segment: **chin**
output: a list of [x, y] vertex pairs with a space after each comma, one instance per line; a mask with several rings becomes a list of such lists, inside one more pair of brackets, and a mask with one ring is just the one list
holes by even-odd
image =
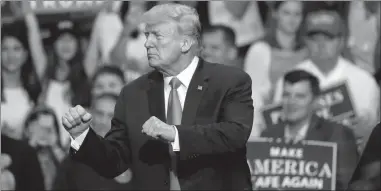
[[300, 120], [301, 118], [301, 117], [297, 115], [291, 115], [293, 114], [289, 115], [286, 115], [285, 117], [285, 121], [290, 122], [296, 122]]

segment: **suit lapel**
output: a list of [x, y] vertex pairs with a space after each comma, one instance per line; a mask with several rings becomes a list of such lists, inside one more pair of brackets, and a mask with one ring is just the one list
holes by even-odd
[[204, 61], [200, 58], [198, 66], [193, 76], [187, 91], [186, 99], [185, 99], [182, 118], [182, 125], [190, 125], [194, 124], [196, 117], [197, 111], [201, 100], [204, 93], [207, 90], [208, 86], [208, 76], [205, 72], [205, 65]]
[[310, 124], [308, 129], [307, 134], [305, 139], [308, 140], [324, 141], [325, 137], [321, 128], [325, 128], [323, 127], [321, 127], [321, 120], [315, 115], [313, 115], [311, 119]]
[[162, 74], [160, 72], [154, 71], [149, 76], [149, 87], [147, 91], [149, 109], [150, 115], [155, 116], [161, 120], [165, 122], [166, 120], [164, 100], [164, 82]]

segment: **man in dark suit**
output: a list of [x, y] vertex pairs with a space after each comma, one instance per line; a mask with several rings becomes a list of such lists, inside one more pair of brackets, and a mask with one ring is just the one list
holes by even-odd
[[112, 121], [112, 127], [104, 139], [96, 135], [93, 130], [89, 127], [92, 116], [80, 106], [73, 107], [63, 117], [63, 124], [72, 137], [71, 152], [73, 159], [86, 164], [91, 167], [102, 176], [112, 178], [131, 168], [134, 175], [132, 182], [136, 190], [251, 190], [250, 172], [246, 159], [246, 145], [253, 123], [253, 102], [251, 96], [251, 80], [249, 76], [239, 69], [218, 64], [210, 64], [198, 58], [201, 29], [197, 13], [194, 9], [184, 5], [176, 4], [162, 4], [154, 7], [141, 17], [146, 25], [146, 32], [147, 40], [145, 44], [148, 54], [149, 65], [156, 70], [141, 77], [124, 87], [119, 96]]
[[15, 188], [16, 191], [42, 190], [44, 190], [44, 181], [42, 171], [37, 155], [36, 151], [26, 143], [18, 140], [15, 140], [4, 135], [1, 135], [1, 152], [9, 155], [12, 162], [8, 169], [14, 176], [16, 185]]
[[337, 143], [337, 164], [336, 189], [341, 190], [346, 188], [349, 181], [350, 177], [354, 170], [358, 159], [356, 142], [353, 132], [348, 128], [338, 124], [329, 121], [319, 117], [314, 114], [317, 107], [317, 97], [320, 92], [318, 79], [308, 72], [301, 70], [295, 70], [286, 74], [284, 78], [285, 79], [283, 91], [283, 105], [284, 123], [279, 124], [279, 126], [268, 129], [261, 133], [261, 137], [284, 138], [288, 141], [297, 142], [304, 140], [310, 140], [332, 142]]
[[364, 150], [362, 154], [359, 162], [353, 175], [349, 186], [349, 190], [381, 190], [381, 154], [380, 150], [381, 146], [381, 138], [380, 140], [381, 132], [381, 124], [379, 123], [373, 130], [369, 138]]

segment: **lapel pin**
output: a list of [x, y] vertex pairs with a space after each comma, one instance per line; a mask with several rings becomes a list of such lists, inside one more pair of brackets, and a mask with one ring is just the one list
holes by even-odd
[[202, 86], [198, 86], [198, 88], [197, 89], [201, 91], [203, 88]]

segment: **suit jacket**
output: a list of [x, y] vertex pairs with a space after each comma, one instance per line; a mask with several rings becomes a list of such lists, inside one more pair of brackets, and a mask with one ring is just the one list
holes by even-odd
[[[358, 156], [356, 143], [354, 135], [352, 131], [348, 128], [338, 124], [329, 121], [314, 115], [311, 119], [310, 123], [305, 140], [312, 140], [319, 141], [332, 142], [337, 143], [337, 169], [336, 186], [336, 190], [341, 190], [347, 188], [348, 183], [353, 172], [356, 166], [358, 160]], [[279, 126], [267, 129], [262, 133], [261, 137], [283, 138], [285, 133], [285, 124], [280, 124]]]
[[69, 157], [62, 162], [60, 167], [57, 172], [58, 172], [53, 185], [53, 190], [100, 190], [133, 190], [130, 182], [124, 183], [119, 183], [113, 179], [107, 179], [101, 176], [88, 166], [73, 160]]
[[369, 138], [364, 150], [362, 154], [359, 162], [353, 175], [349, 186], [350, 190], [381, 190], [381, 154], [380, 150], [381, 146], [381, 141], [380, 137], [381, 133], [381, 124], [379, 123], [373, 130]]
[[[178, 177], [182, 190], [214, 190], [218, 189], [243, 190], [251, 188], [250, 173], [246, 160], [246, 143], [250, 134], [253, 122], [253, 102], [251, 96], [251, 78], [242, 70], [224, 65], [207, 63], [200, 59], [199, 64], [191, 80], [187, 93], [182, 116], [182, 125], [177, 125], [180, 147], [180, 151], [176, 152], [178, 157]], [[151, 116], [155, 116], [165, 122], [164, 89], [162, 73], [154, 71], [141, 77], [124, 87], [116, 104], [111, 130], [103, 139], [90, 130], [79, 150], [75, 153], [71, 149], [73, 158], [90, 166], [101, 175], [107, 177], [115, 177], [130, 167], [134, 175], [132, 181], [135, 189], [146, 190], [169, 190], [169, 168], [170, 164], [169, 151], [169, 144], [149, 137], [141, 133], [142, 126]]]
[[36, 151], [26, 143], [21, 141], [15, 140], [1, 134], [1, 152], [10, 155], [12, 162], [9, 168], [10, 172], [12, 172], [15, 178], [16, 186], [15, 190], [18, 191], [41, 190], [44, 190], [44, 181], [42, 171], [37, 155]]

